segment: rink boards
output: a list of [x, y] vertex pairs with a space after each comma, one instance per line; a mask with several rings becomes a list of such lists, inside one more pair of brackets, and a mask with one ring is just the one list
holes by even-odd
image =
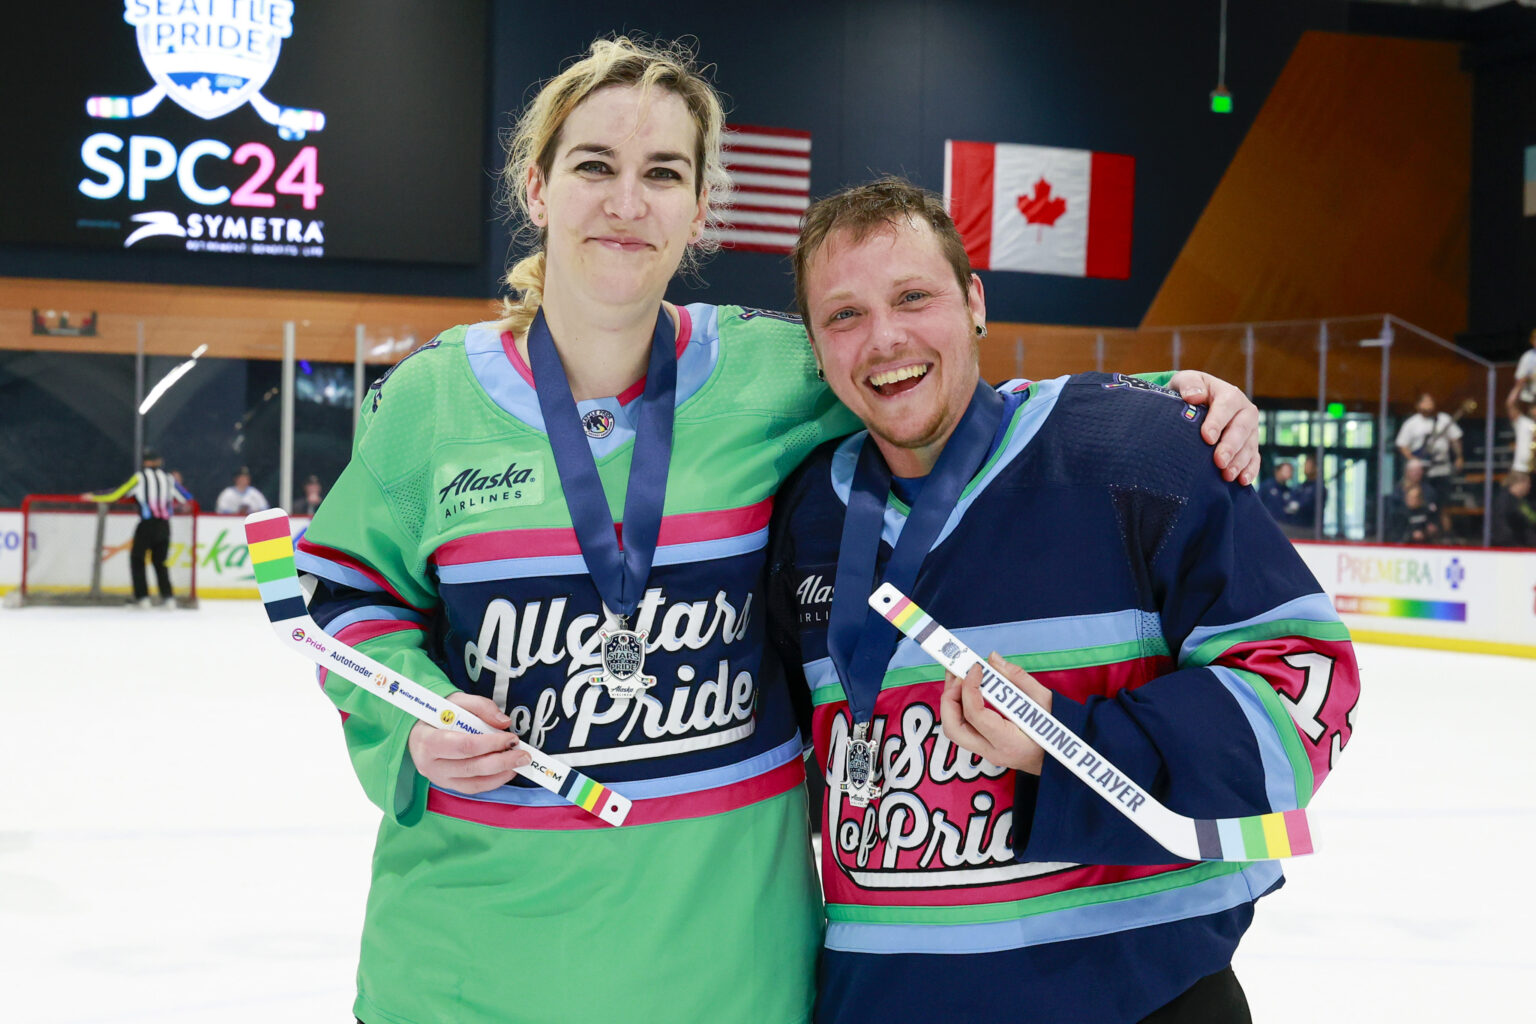
[[[259, 598], [243, 531], [243, 516], [199, 515], [196, 551], [173, 535], [166, 561], [173, 571], [196, 560], [199, 598]], [[95, 544], [96, 516], [54, 516], [46, 534], [29, 536], [30, 557], [46, 565], [79, 558]], [[131, 507], [118, 507], [107, 517], [103, 546], [102, 585], [105, 592], [129, 594], [129, 552], [138, 517]], [[20, 510], [0, 510], [0, 596], [19, 586], [22, 563], [22, 516]], [[310, 522], [306, 516], [290, 519], [296, 534]], [[89, 581], [89, 569], [76, 567], [83, 581]]]
[[[1295, 546], [1355, 636], [1362, 641], [1536, 657], [1536, 550], [1502, 551], [1466, 548], [1297, 542]], [[198, 521], [198, 551], [172, 545], [172, 564], [197, 558], [199, 596], [206, 598], [259, 598], [238, 516], [202, 515]], [[19, 581], [21, 566], [21, 513], [15, 510], [0, 510], [0, 595], [12, 590]], [[127, 552], [135, 520], [131, 513], [110, 516], [104, 570], [107, 579], [120, 573], [126, 585]], [[80, 517], [77, 537], [67, 532], [31, 539], [34, 555], [48, 556], [38, 545], [63, 544], [76, 551], [90, 548], [94, 521]], [[305, 518], [291, 519], [295, 534], [308, 524]]]

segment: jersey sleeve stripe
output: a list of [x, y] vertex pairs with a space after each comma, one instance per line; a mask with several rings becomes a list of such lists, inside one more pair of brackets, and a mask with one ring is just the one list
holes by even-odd
[[1221, 625], [1197, 627], [1190, 632], [1181, 646], [1178, 659], [1181, 666], [1208, 664], [1228, 647], [1246, 640], [1266, 638], [1294, 633], [1325, 639], [1347, 639], [1347, 634], [1330, 599], [1322, 592], [1296, 598], [1249, 619]]
[[1305, 807], [1314, 790], [1312, 765], [1299, 739], [1293, 720], [1269, 682], [1256, 673], [1222, 666], [1207, 666], [1237, 702], [1248, 723], [1259, 748], [1267, 798], [1272, 811], [1281, 811]]
[[415, 622], [379, 619], [375, 619], [357, 623], [332, 633], [338, 641], [355, 646], [364, 642], [384, 635], [407, 630], [425, 630], [425, 625]]
[[391, 605], [367, 605], [351, 609], [335, 617], [325, 624], [326, 631], [335, 635], [350, 626], [364, 622], [379, 622], [388, 621], [410, 623], [425, 629], [428, 617], [414, 610]]
[[359, 590], [387, 593], [403, 605], [424, 614], [428, 611], [408, 602], [389, 581], [376, 570], [344, 552], [314, 544], [302, 538], [298, 543], [295, 555], [295, 565], [300, 572], [310, 573], [330, 581]]
[[1322, 622], [1298, 619], [1281, 619], [1240, 630], [1224, 632], [1202, 644], [1187, 660], [1180, 663], [1181, 667], [1203, 667], [1217, 661], [1234, 648], [1247, 644], [1284, 638], [1294, 638], [1325, 642], [1348, 642], [1350, 638], [1348, 630], [1341, 622]]

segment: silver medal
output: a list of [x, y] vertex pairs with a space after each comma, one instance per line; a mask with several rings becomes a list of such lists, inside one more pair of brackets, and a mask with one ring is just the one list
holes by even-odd
[[881, 795], [881, 786], [874, 781], [875, 767], [875, 747], [868, 739], [868, 723], [857, 723], [845, 746], [845, 777], [840, 786], [841, 791], [847, 794], [850, 803], [856, 807], [864, 807]]
[[620, 628], [602, 630], [600, 634], [602, 672], [595, 677], [596, 682], [606, 687], [611, 697], [617, 698], [634, 697], [655, 685], [656, 677], [643, 675], [646, 633], [626, 629], [626, 619], [620, 618]]

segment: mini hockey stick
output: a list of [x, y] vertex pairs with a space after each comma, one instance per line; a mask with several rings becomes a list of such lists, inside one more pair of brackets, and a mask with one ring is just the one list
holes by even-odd
[[[324, 632], [308, 613], [297, 576], [288, 516], [280, 508], [252, 514], [244, 522], [252, 566], [263, 603], [275, 633], [284, 644], [317, 664], [434, 727], [483, 734], [495, 731], [473, 714]], [[631, 809], [632, 801], [525, 742], [518, 745], [532, 756], [531, 764], [517, 769], [517, 773], [612, 825], [622, 825]]]
[[893, 586], [885, 583], [870, 596], [869, 604], [951, 673], [963, 677], [978, 663], [982, 671], [981, 691], [986, 700], [1040, 745], [1049, 754], [1172, 854], [1187, 861], [1245, 861], [1286, 858], [1314, 852], [1304, 809], [1234, 818], [1196, 819], [1177, 814], [1150, 796], [1107, 760]]

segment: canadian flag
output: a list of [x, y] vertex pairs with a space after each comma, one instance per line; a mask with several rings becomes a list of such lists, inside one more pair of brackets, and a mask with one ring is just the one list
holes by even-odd
[[944, 189], [947, 209], [964, 239], [973, 268], [1126, 279], [1130, 273], [1135, 158], [1124, 155], [1025, 145], [947, 140]]

